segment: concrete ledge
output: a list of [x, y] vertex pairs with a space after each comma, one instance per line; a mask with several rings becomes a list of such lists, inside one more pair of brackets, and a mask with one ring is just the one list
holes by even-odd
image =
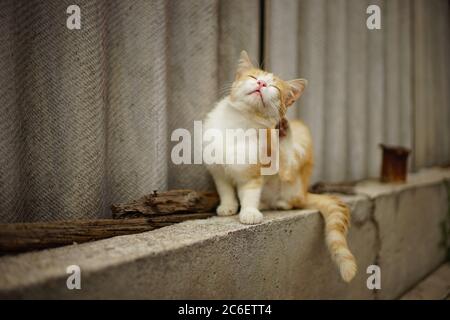
[[[358, 261], [360, 271], [350, 285], [343, 282], [330, 258], [323, 241], [323, 223], [318, 211], [301, 211], [267, 212], [263, 224], [251, 226], [241, 225], [235, 217], [216, 217], [205, 220], [191, 221], [141, 234], [117, 237], [96, 242], [25, 254], [0, 258], [0, 298], [157, 298], [272, 299], [334, 298], [386, 299], [398, 297], [442, 263], [445, 258], [441, 225], [448, 217], [448, 203], [446, 181], [450, 179], [450, 170], [431, 169], [410, 176], [409, 183], [402, 185], [383, 185], [376, 182], [363, 182], [357, 188], [359, 195], [344, 198], [351, 205], [353, 225], [349, 235], [349, 243]], [[382, 288], [376, 292], [366, 288], [366, 267], [372, 264], [381, 265]], [[81, 290], [68, 290], [66, 286], [66, 267], [73, 264], [81, 267]]]
[[400, 298], [403, 300], [450, 300], [450, 263], [444, 263], [444, 264]]

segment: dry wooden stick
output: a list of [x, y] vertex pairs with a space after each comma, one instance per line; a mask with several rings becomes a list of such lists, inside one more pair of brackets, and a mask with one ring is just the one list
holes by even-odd
[[218, 194], [211, 192], [200, 192], [192, 190], [173, 190], [165, 192], [154, 192], [130, 203], [111, 205], [114, 219], [109, 219], [66, 221], [43, 223], [32, 223], [0, 224], [0, 253], [14, 253], [56, 247], [76, 243], [80, 243], [102, 239], [120, 235], [133, 234], [152, 230], [184, 221], [195, 219], [204, 219], [212, 216], [219, 202]]
[[330, 183], [318, 182], [311, 186], [310, 185], [309, 191], [313, 193], [319, 194], [328, 193], [337, 193], [350, 195], [354, 195], [355, 193], [354, 187], [356, 183], [356, 182], [333, 183]]
[[214, 215], [211, 213], [186, 213], [182, 214], [170, 214], [158, 215], [156, 214], [151, 217], [127, 219], [109, 219], [66, 221], [46, 223], [28, 223], [0, 224], [0, 253], [16, 253], [34, 250], [58, 247], [75, 243], [80, 243], [108, 238], [116, 236], [139, 233], [156, 229], [184, 221], [194, 219], [204, 219]]
[[214, 212], [219, 203], [219, 198], [216, 192], [204, 192], [185, 189], [180, 190], [172, 190], [164, 192], [160, 192], [154, 191], [152, 194], [146, 195], [139, 199], [125, 204], [116, 204], [111, 206], [112, 213], [114, 218], [125, 218], [139, 216], [151, 216], [157, 214], [190, 213], [189, 212], [201, 213], [204, 212]]

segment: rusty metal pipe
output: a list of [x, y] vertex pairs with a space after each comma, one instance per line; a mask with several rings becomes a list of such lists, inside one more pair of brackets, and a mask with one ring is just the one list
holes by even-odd
[[406, 182], [407, 177], [408, 161], [408, 157], [411, 151], [411, 150], [404, 147], [398, 146], [389, 146], [384, 144], [380, 144], [382, 151], [382, 157], [381, 176], [380, 180], [383, 182], [389, 182], [402, 183]]

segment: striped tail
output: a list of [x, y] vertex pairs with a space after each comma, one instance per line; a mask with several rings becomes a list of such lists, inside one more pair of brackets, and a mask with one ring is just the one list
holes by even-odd
[[306, 206], [307, 208], [319, 210], [324, 218], [325, 222], [325, 235], [327, 245], [333, 259], [339, 268], [341, 276], [345, 282], [350, 282], [356, 274], [357, 268], [355, 259], [348, 247], [346, 239], [348, 228], [350, 224], [350, 211], [346, 204], [336, 197], [328, 195], [320, 195], [308, 193], [306, 199]]

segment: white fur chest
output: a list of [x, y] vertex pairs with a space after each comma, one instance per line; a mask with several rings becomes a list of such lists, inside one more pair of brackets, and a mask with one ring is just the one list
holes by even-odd
[[[240, 111], [229, 105], [229, 100], [225, 98], [209, 113], [204, 123], [203, 146], [205, 162], [210, 170], [221, 170], [226, 174], [235, 180], [239, 180], [240, 176], [246, 173], [250, 167], [258, 164], [258, 129], [264, 128], [264, 125], [253, 120], [246, 116]], [[208, 150], [214, 150], [221, 153], [219, 156], [215, 152], [213, 160]], [[237, 138], [237, 135], [244, 135], [245, 139]], [[222, 162], [218, 163], [217, 159], [222, 159]]]

